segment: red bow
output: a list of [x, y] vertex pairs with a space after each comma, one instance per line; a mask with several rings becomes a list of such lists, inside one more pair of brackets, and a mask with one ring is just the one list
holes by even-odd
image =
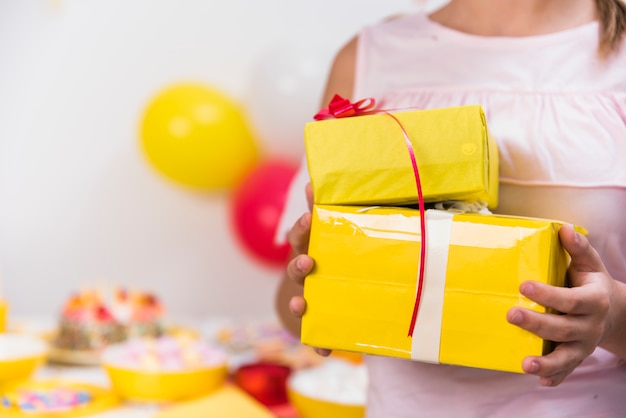
[[322, 120], [330, 118], [341, 118], [364, 114], [374, 107], [376, 101], [372, 98], [367, 98], [353, 103], [337, 94], [335, 94], [331, 100], [327, 108], [321, 109], [314, 117], [315, 120]]

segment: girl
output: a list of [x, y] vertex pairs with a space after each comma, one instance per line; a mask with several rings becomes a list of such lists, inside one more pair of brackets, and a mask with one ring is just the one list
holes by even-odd
[[[538, 303], [565, 314], [540, 314], [512, 306], [506, 318], [509, 322], [559, 344], [553, 352], [543, 357], [527, 357], [523, 362], [524, 375], [371, 356], [366, 357], [370, 380], [367, 417], [623, 417], [626, 412], [626, 281], [626, 224], [621, 213], [626, 203], [626, 42], [622, 42], [626, 28], [626, 5], [620, 0], [453, 0], [429, 15], [422, 13], [399, 17], [365, 28], [336, 55], [327, 84], [323, 105], [335, 94], [355, 99], [374, 97], [382, 108], [432, 108], [481, 103], [500, 152], [500, 196], [498, 213], [556, 219], [584, 226], [589, 232], [588, 238], [575, 233], [571, 226], [561, 227], [560, 240], [573, 259], [567, 272], [572, 288], [559, 288], [528, 281], [521, 284], [519, 292]], [[302, 298], [302, 283], [315, 262], [306, 253], [311, 215], [298, 210], [305, 201], [306, 166], [293, 183], [283, 221], [292, 226], [287, 235], [295, 252], [278, 292], [277, 305], [285, 324], [296, 334], [307, 303]]]

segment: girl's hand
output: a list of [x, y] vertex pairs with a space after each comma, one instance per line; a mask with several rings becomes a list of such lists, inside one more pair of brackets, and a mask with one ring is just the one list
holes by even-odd
[[530, 299], [546, 307], [554, 309], [563, 314], [540, 313], [517, 307], [510, 309], [506, 317], [509, 322], [529, 331], [546, 340], [557, 342], [557, 346], [552, 353], [538, 357], [530, 356], [524, 359], [522, 365], [524, 372], [539, 376], [541, 385], [546, 386], [557, 386], [586, 358], [590, 355], [608, 334], [611, 328], [611, 312], [615, 305], [614, 297], [616, 282], [611, 278], [597, 252], [590, 244], [586, 237], [576, 232], [570, 224], [560, 228], [559, 235], [562, 244], [571, 257], [571, 262], [567, 274], [572, 288], [557, 287], [532, 281], [523, 282], [520, 286], [520, 292]]
[[[295, 255], [287, 265], [286, 274], [287, 279], [296, 283], [300, 286], [304, 286], [304, 281], [306, 277], [313, 269], [314, 263], [313, 259], [307, 255], [311, 224], [311, 212], [302, 215], [289, 232], [288, 235], [288, 240], [293, 250]], [[297, 318], [301, 318], [306, 309], [306, 302], [302, 296], [292, 296], [289, 302], [289, 309]], [[306, 188], [306, 193], [310, 211], [311, 210], [313, 199], [311, 187], [309, 183]], [[319, 355], [327, 356], [332, 352], [326, 349], [316, 348], [315, 350]]]

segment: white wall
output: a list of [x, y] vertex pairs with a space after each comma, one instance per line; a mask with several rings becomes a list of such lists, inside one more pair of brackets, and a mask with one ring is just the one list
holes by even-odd
[[[265, 315], [273, 312], [272, 302], [280, 271], [255, 263], [238, 245], [228, 222], [229, 194], [191, 192], [166, 181], [151, 168], [140, 152], [137, 133], [140, 116], [150, 98], [165, 86], [183, 80], [196, 80], [217, 88], [244, 105], [254, 128], [273, 138], [258, 138], [271, 153], [282, 146], [294, 156], [300, 152], [299, 126], [316, 111], [328, 65], [335, 51], [360, 27], [394, 13], [416, 9], [417, 3], [411, 0], [321, 0], [313, 1], [275, 0], [0, 0], [0, 269], [4, 294], [15, 314], [54, 315], [71, 290], [97, 283], [120, 283], [153, 289], [175, 315]], [[296, 83], [285, 95], [293, 102], [284, 128], [263, 126], [261, 103], [269, 94], [267, 89], [292, 75]], [[294, 68], [307, 62], [308, 70]]]

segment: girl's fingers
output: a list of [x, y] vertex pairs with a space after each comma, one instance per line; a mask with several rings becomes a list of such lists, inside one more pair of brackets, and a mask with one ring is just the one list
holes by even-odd
[[332, 350], [320, 348], [314, 348], [314, 351], [318, 354], [325, 357], [329, 356], [332, 352]]
[[507, 315], [507, 320], [511, 323], [529, 331], [546, 340], [557, 342], [587, 341], [595, 343], [601, 336], [601, 328], [592, 320], [586, 316], [582, 315], [578, 316], [540, 313], [517, 307], [510, 309]]
[[287, 277], [297, 283], [303, 285], [306, 277], [310, 272], [313, 269], [314, 263], [313, 259], [305, 254], [300, 254], [294, 258], [288, 263], [287, 268]]
[[526, 373], [536, 375], [541, 377], [540, 382], [543, 386], [557, 386], [590, 354], [577, 342], [559, 344], [552, 353], [545, 356], [537, 357], [529, 357], [525, 358], [522, 364], [522, 368]]
[[297, 296], [295, 296], [290, 299], [289, 306], [291, 312], [297, 317], [301, 318], [304, 313], [306, 309], [306, 303], [303, 297]]
[[287, 235], [287, 238], [290, 245], [295, 254], [305, 254], [308, 249], [309, 239], [311, 224], [311, 213], [304, 213], [298, 220], [289, 231]]
[[[597, 272], [604, 273], [605, 269], [604, 265], [599, 255], [589, 242], [586, 236], [575, 231], [572, 225], [566, 224], [561, 227], [559, 231], [559, 236], [561, 243], [565, 249], [570, 255], [572, 259], [570, 265], [570, 271], [584, 273]], [[572, 283], [573, 286], [578, 286], [583, 283]]]
[[306, 184], [305, 191], [305, 192], [308, 204], [309, 210], [312, 211], [314, 199], [313, 198], [313, 191], [311, 183], [310, 182]]
[[596, 314], [602, 311], [602, 305], [605, 304], [605, 293], [602, 286], [597, 285], [597, 282], [603, 280], [602, 273], [581, 273], [588, 277], [578, 280], [584, 280], [589, 284], [582, 287], [572, 287], [574, 288], [552, 286], [544, 283], [529, 281], [523, 282], [520, 286], [520, 293], [530, 299], [541, 305], [555, 310], [562, 313], [575, 315]]

